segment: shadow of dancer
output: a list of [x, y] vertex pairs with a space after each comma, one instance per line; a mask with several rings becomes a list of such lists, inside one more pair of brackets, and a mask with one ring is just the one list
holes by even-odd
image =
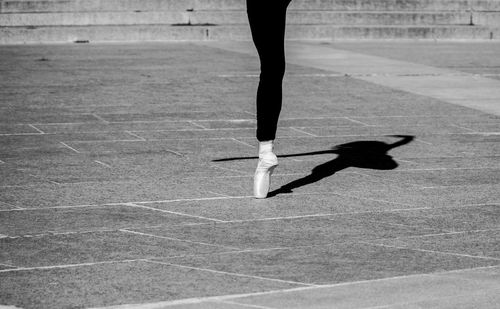
[[387, 153], [392, 149], [410, 143], [414, 138], [414, 136], [402, 135], [391, 135], [402, 139], [401, 140], [391, 144], [379, 141], [358, 141], [335, 146], [330, 150], [298, 154], [284, 155], [279, 157], [292, 157], [325, 154], [337, 154], [338, 156], [332, 160], [317, 166], [312, 170], [311, 174], [284, 185], [280, 188], [269, 193], [268, 197], [270, 197], [285, 193], [291, 193], [294, 189], [314, 183], [321, 180], [349, 167], [354, 167], [381, 170], [389, 170], [394, 169], [398, 166], [397, 162]]

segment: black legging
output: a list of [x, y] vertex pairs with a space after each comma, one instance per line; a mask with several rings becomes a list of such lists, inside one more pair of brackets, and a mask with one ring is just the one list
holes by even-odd
[[291, 0], [247, 0], [247, 11], [253, 40], [259, 55], [261, 66], [260, 80], [257, 93], [257, 140], [264, 141], [274, 140], [276, 133], [278, 120], [282, 104], [282, 82], [285, 70], [285, 56], [284, 45], [286, 14], [287, 7]]

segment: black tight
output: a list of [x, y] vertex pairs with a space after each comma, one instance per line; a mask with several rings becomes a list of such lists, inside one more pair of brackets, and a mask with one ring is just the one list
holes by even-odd
[[257, 140], [264, 141], [274, 140], [276, 133], [278, 120], [282, 104], [282, 82], [285, 71], [285, 56], [284, 45], [286, 14], [287, 7], [291, 0], [247, 0], [247, 11], [253, 40], [259, 55], [261, 66], [260, 80], [257, 93]]

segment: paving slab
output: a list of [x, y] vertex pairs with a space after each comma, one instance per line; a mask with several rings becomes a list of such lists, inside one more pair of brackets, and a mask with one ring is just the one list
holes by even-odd
[[4, 135], [13, 134], [26, 134], [24, 133], [34, 134], [39, 133], [37, 130], [27, 124], [26, 125], [20, 124], [6, 124], [2, 123], [0, 126], [0, 134]]
[[198, 188], [201, 182], [191, 179], [183, 179], [180, 184], [170, 179], [164, 181], [152, 180], [147, 181], [88, 182], [64, 184], [50, 184], [22, 187], [8, 187], [0, 188], [0, 201], [24, 208], [30, 208], [60, 206], [97, 205], [119, 203], [138, 202], [157, 201], [188, 198], [203, 198], [221, 196]]
[[456, 269], [498, 265], [498, 261], [456, 256], [414, 251], [402, 249], [372, 246], [352, 243], [350, 244], [338, 244], [320, 247], [296, 248], [292, 250], [278, 250], [258, 252], [243, 254], [217, 254], [213, 256], [174, 258], [165, 260], [173, 263], [201, 268], [214, 269], [220, 271], [244, 274], [297, 282], [310, 283], [321, 285], [356, 281], [369, 280], [421, 273], [426, 273]]
[[[419, 205], [423, 207], [436, 207], [469, 205], [496, 204], [500, 203], [499, 185], [457, 186], [441, 187], [439, 186], [423, 188], [397, 189], [374, 191], [359, 191], [355, 193], [357, 198], [365, 198], [369, 200], [376, 200], [386, 202], [399, 203], [413, 205]], [[351, 195], [348, 193], [338, 193], [342, 195]]]
[[229, 177], [242, 174], [236, 170], [222, 167], [200, 160], [192, 160], [174, 155], [170, 156], [161, 154], [145, 154], [139, 158], [133, 154], [120, 154], [101, 154], [88, 158], [82, 159], [83, 156], [75, 156], [73, 160], [57, 159], [46, 162], [40, 162], [30, 159], [17, 160], [6, 158], [7, 166], [21, 170], [27, 175], [49, 182], [61, 184], [73, 184], [89, 182], [105, 184], [107, 182], [135, 182], [139, 181], [154, 182], [170, 181], [180, 174], [186, 178], [199, 179], [214, 177]]
[[499, 260], [500, 256], [500, 249], [499, 242], [500, 232], [498, 229], [479, 231], [474, 231], [467, 233], [454, 233], [416, 238], [402, 238], [396, 241], [390, 240], [380, 242], [387, 245], [400, 247], [403, 248], [411, 248], [419, 250], [423, 250], [445, 252], [467, 255], [471, 255]]
[[306, 306], [310, 308], [330, 308], [332, 303], [339, 308], [364, 308], [376, 306], [389, 306], [393, 304], [410, 305], [418, 300], [439, 299], [444, 303], [446, 298], [452, 298], [473, 292], [477, 293], [484, 289], [488, 290], [488, 295], [494, 295], [498, 287], [488, 287], [478, 286], [476, 282], [469, 282], [464, 275], [459, 279], [440, 276], [420, 276], [404, 278], [398, 278], [370, 283], [365, 282], [314, 289], [288, 293], [257, 296], [251, 296], [234, 300], [238, 303], [271, 306], [275, 308], [300, 308]]
[[133, 131], [140, 130], [171, 130], [194, 129], [200, 128], [195, 125], [186, 121], [164, 121], [160, 122], [135, 122], [113, 123], [97, 123], [93, 124], [83, 123], [73, 123], [51, 124], [37, 124], [37, 128], [47, 133], [76, 133], [85, 132], [89, 133], [98, 132]]
[[[377, 280], [352, 282], [312, 287], [303, 287], [280, 291], [211, 297], [152, 303], [135, 307], [140, 309], [147, 308], [227, 308], [228, 303], [236, 308], [241, 308], [238, 306], [273, 308], [331, 308], [332, 304], [339, 308], [372, 308], [375, 303], [377, 307], [400, 308], [420, 308], [420, 304], [428, 305], [432, 308], [453, 308], [453, 304], [461, 308], [469, 308], [478, 304], [485, 305], [481, 308], [496, 308], [498, 282], [487, 284], [478, 283], [468, 279], [472, 276], [479, 276], [484, 278], [484, 272], [496, 273], [499, 268], [494, 266], [456, 271], [443, 272], [426, 275], [417, 275], [403, 276]], [[129, 308], [125, 305], [109, 307], [115, 309]]]
[[[358, 79], [379, 85], [420, 95], [427, 96], [453, 104], [461, 104], [468, 103], [462, 99], [497, 99], [500, 95], [498, 81], [491, 79], [466, 74], [462, 76], [456, 75], [454, 71], [403, 61], [392, 60], [382, 57], [374, 56], [351, 52], [347, 53], [341, 50], [337, 50], [320, 42], [319, 44], [289, 43], [288, 62], [295, 64], [351, 75], [355, 75]], [[247, 43], [236, 44], [232, 43], [215, 43], [204, 43], [204, 44], [235, 52], [246, 53], [253, 53], [253, 48]], [[469, 106], [487, 113], [499, 115], [498, 106], [492, 105], [487, 102], [477, 101], [473, 106]]]
[[[372, 43], [352, 42], [335, 42], [330, 45], [340, 49], [358, 52], [371, 55], [375, 55], [387, 58], [429, 65], [436, 67], [451, 69], [456, 71], [482, 75], [489, 78], [500, 79], [498, 66], [500, 62], [497, 55], [500, 50], [499, 44], [489, 44], [486, 42], [479, 42], [476, 44], [464, 44], [460, 42], [444, 42], [408, 43], [393, 42], [389, 43], [385, 42]], [[473, 59], [464, 55], [474, 54], [479, 57]]]
[[0, 202], [0, 210], [8, 210], [17, 209], [19, 208], [14, 205], [8, 203], [2, 202]]
[[381, 171], [367, 170], [365, 172], [366, 174], [379, 176], [382, 181], [391, 181], [402, 184], [405, 183], [409, 185], [418, 185], [423, 187], [436, 186], [470, 186], [479, 185], [498, 184], [500, 180], [500, 170], [494, 169], [452, 169], [448, 170], [438, 170], [434, 171], [430, 170], [424, 171], [391, 171], [390, 173]]
[[60, 142], [77, 141], [89, 141], [112, 140], [126, 140], [137, 139], [137, 138], [125, 132], [100, 132], [78, 133], [45, 134], [42, 132], [39, 134], [9, 135], [0, 136], [0, 140], [5, 147], [19, 148], [20, 147], [29, 147], [47, 145], [54, 145], [60, 146]]
[[185, 240], [200, 242], [223, 246], [237, 247], [244, 249], [264, 249], [286, 247], [295, 247], [317, 245], [322, 245], [341, 242], [358, 241], [369, 239], [392, 238], [403, 235], [407, 236], [440, 233], [439, 229], [399, 225], [384, 224], [383, 222], [375, 222], [354, 214], [347, 214], [331, 217], [321, 217], [289, 218], [274, 220], [257, 220], [253, 221], [212, 223], [205, 225], [198, 225], [133, 229], [137, 231], [160, 236], [172, 237]]
[[[159, 264], [140, 262], [120, 263], [57, 269], [26, 270], [2, 273], [1, 292], [3, 303], [9, 305], [14, 305], [25, 308], [97, 307], [115, 304], [122, 304], [173, 300], [198, 296], [210, 296], [222, 293], [237, 293], [254, 292], [295, 287], [291, 284], [207, 272], [191, 269], [186, 269]], [[190, 288], [194, 283], [201, 288], [194, 291]]]
[[[280, 196], [293, 193], [311, 194], [324, 193], [324, 194], [333, 193], [343, 193], [350, 192], [354, 194], [368, 186], [372, 186], [371, 190], [380, 190], [387, 189], [396, 185], [396, 184], [389, 181], [380, 181], [378, 178], [353, 172], [338, 173], [334, 175], [335, 168], [331, 168], [332, 171], [325, 169], [325, 174], [316, 175], [310, 176], [311, 173], [297, 174], [280, 174], [276, 173], [273, 177], [271, 185], [270, 196]], [[241, 176], [218, 178], [214, 179], [210, 184], [204, 185], [209, 191], [228, 196], [238, 197], [252, 195], [251, 189], [253, 182], [253, 177], [249, 175], [247, 176]]]
[[399, 224], [407, 226], [412, 226], [424, 228], [436, 228], [452, 232], [481, 230], [500, 229], [500, 223], [498, 220], [500, 213], [500, 205], [485, 205], [481, 206], [461, 207], [454, 207], [434, 209], [417, 209], [412, 211], [375, 212], [361, 215], [371, 220], [391, 224]]
[[[416, 157], [406, 160], [396, 160], [400, 166], [399, 166], [398, 170], [415, 170], [424, 169], [434, 170], [447, 169], [495, 169], [500, 167], [499, 157], [495, 156], [480, 157], [462, 156], [464, 157], [456, 156], [452, 156], [448, 157], [421, 158]], [[368, 174], [368, 171], [364, 172]]]
[[26, 235], [72, 232], [79, 232], [105, 230], [118, 230], [124, 228], [131, 228], [148, 226], [169, 225], [178, 225], [194, 223], [210, 222], [210, 221], [190, 216], [184, 216], [177, 214], [145, 209], [138, 207], [123, 205], [111, 205], [109, 206], [90, 206], [59, 208], [33, 209], [2, 211], [0, 214], [0, 234], [11, 237]]
[[307, 216], [334, 216], [348, 213], [379, 212], [385, 214], [389, 212], [401, 210], [413, 210], [411, 205], [392, 203], [361, 199], [354, 197], [341, 196], [336, 194], [287, 194], [272, 199], [256, 200], [252, 198], [230, 199], [187, 201], [170, 202], [166, 203], [155, 203], [143, 204], [149, 207], [193, 215], [218, 219], [223, 221], [246, 220], [251, 220]]
[[229, 251], [234, 249], [221, 246], [183, 241], [173, 238], [152, 237], [136, 233], [123, 231], [97, 231], [99, 232], [65, 233], [52, 235], [48, 234], [28, 235], [21, 237], [9, 237], [0, 239], [0, 245], [2, 249], [0, 255], [0, 263], [21, 267], [34, 267], [51, 266], [126, 260], [135, 259], [145, 259], [180, 256], [194, 254], [203, 254], [216, 252]]
[[[453, 124], [435, 124], [437, 123], [423, 125], [421, 124], [414, 124], [410, 125], [407, 123], [403, 125], [396, 125], [392, 123], [385, 123], [378, 125], [368, 125], [356, 127], [344, 126], [339, 127], [327, 126], [310, 126], [296, 127], [300, 130], [316, 136], [369, 136], [392, 135], [401, 135], [426, 136], [430, 134], [440, 134], [444, 135], [448, 134], [471, 133], [471, 129], [464, 128]], [[357, 118], [353, 117], [351, 119], [368, 124], [370, 121], [363, 118]]]
[[[166, 140], [170, 139], [177, 140], [187, 140], [191, 139], [195, 140], [208, 139], [221, 139], [254, 137], [256, 129], [252, 127], [253, 128], [247, 128], [205, 129], [201, 128], [193, 130], [168, 130], [146, 131], [133, 131], [131, 132], [148, 140]], [[280, 137], [287, 136], [307, 136], [307, 133], [303, 133], [292, 128], [279, 128], [277, 134]], [[197, 122], [193, 122], [195, 125], [203, 126]], [[254, 143], [256, 147], [258, 143]]]
[[10, 187], [23, 186], [41, 184], [47, 183], [43, 179], [39, 179], [34, 175], [19, 170], [5, 167], [7, 168], [1, 168], [2, 173], [8, 174], [10, 176], [0, 179], [0, 187]]

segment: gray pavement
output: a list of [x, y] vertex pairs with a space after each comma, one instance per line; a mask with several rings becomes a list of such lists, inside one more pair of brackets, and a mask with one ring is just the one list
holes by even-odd
[[276, 148], [281, 163], [272, 181], [273, 197], [258, 201], [251, 197], [256, 150], [254, 97], [258, 80], [258, 61], [250, 42], [178, 43], [2, 46], [0, 57], [0, 308], [247, 308], [496, 308], [499, 302], [500, 238], [500, 93], [498, 43], [288, 42], [288, 70], [284, 85], [285, 99]]

